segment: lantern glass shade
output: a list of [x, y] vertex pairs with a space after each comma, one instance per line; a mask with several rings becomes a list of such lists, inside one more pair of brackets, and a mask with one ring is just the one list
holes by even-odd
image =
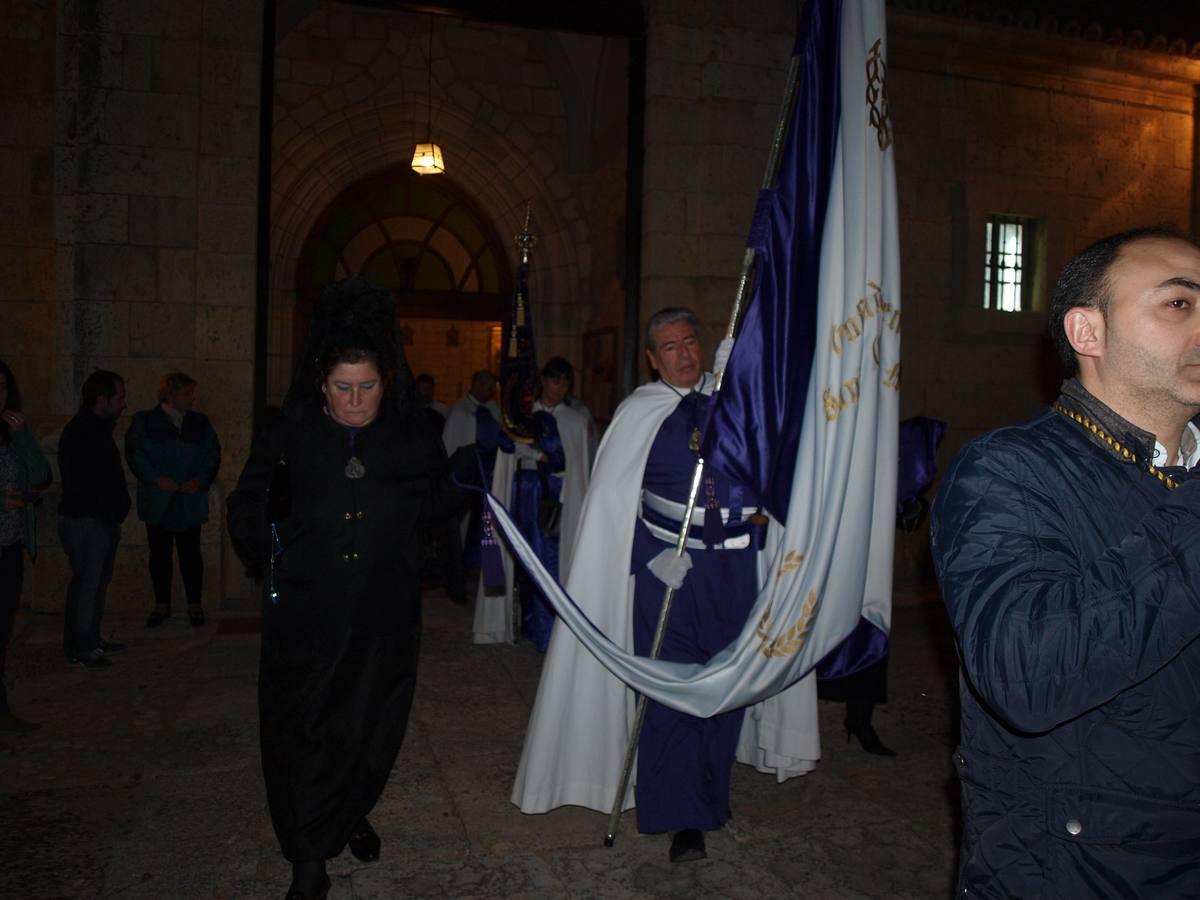
[[445, 169], [442, 151], [439, 144], [431, 143], [417, 143], [413, 156], [411, 167], [418, 175], [439, 174], [444, 173]]

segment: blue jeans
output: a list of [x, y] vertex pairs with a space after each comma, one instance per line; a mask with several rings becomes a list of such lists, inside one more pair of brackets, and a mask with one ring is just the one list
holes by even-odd
[[62, 546], [68, 558], [72, 574], [66, 597], [63, 647], [69, 660], [88, 653], [100, 646], [100, 623], [103, 615], [107, 586], [111, 580], [114, 560], [120, 537], [120, 525], [95, 518], [60, 516], [59, 531]]

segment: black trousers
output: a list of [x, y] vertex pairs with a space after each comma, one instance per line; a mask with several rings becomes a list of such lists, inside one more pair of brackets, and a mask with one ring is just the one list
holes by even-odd
[[170, 607], [173, 569], [172, 560], [172, 546], [178, 551], [180, 571], [188, 604], [201, 604], [203, 581], [203, 564], [200, 548], [200, 525], [178, 532], [173, 532], [156, 525], [146, 523], [149, 552], [149, 567], [156, 605]]
[[8, 648], [13, 635], [14, 625], [22, 587], [25, 546], [20, 540], [11, 545], [0, 548], [0, 714], [7, 713], [9, 709], [4, 677]]

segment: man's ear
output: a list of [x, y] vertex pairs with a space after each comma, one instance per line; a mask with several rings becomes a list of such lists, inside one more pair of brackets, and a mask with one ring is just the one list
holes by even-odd
[[652, 350], [646, 349], [645, 352], [649, 367], [652, 372], [656, 372], [657, 368], [655, 356]]
[[1106, 333], [1104, 315], [1098, 307], [1072, 307], [1065, 315], [1063, 323], [1066, 337], [1077, 355], [1085, 357], [1098, 358], [1103, 355]]

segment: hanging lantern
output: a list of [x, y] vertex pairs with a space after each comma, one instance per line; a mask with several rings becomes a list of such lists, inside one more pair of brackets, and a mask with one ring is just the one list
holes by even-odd
[[426, 142], [416, 144], [411, 166], [418, 175], [437, 175], [446, 172], [441, 147], [432, 140], [432, 63], [434, 18], [430, 14], [429, 19], [430, 26], [427, 59], [427, 103]]
[[412, 160], [411, 167], [418, 175], [441, 174], [445, 171], [444, 161], [442, 151], [438, 143], [417, 143]]

